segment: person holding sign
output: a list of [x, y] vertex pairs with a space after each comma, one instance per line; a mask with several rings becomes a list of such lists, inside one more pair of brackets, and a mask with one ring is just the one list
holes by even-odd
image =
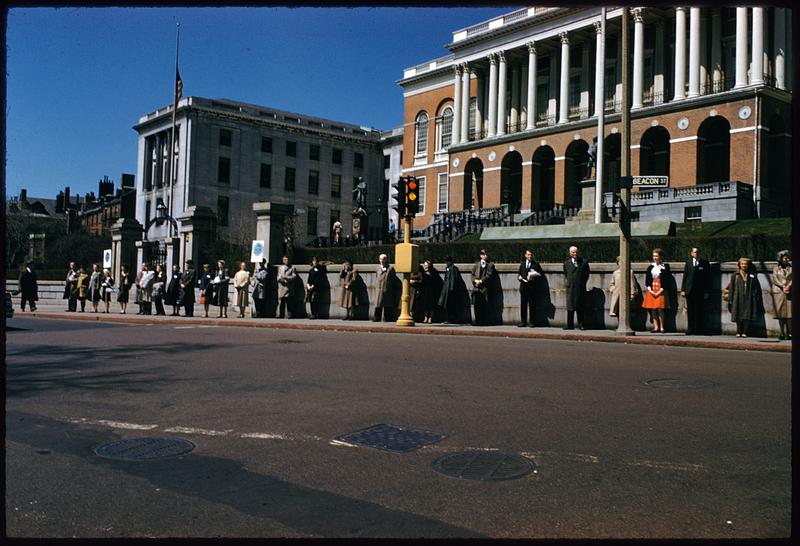
[[528, 316], [530, 316], [530, 327], [534, 327], [534, 295], [536, 286], [544, 279], [544, 273], [539, 263], [533, 260], [534, 255], [530, 249], [524, 251], [524, 259], [521, 263], [518, 273], [519, 288], [520, 294], [520, 312], [521, 320], [517, 327], [524, 327], [528, 326]]

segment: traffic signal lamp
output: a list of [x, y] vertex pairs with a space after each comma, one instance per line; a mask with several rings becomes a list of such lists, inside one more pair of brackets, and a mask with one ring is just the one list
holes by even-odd
[[392, 197], [397, 203], [392, 207], [398, 214], [398, 218], [403, 218], [406, 214], [406, 177], [400, 177], [391, 187], [395, 189], [395, 193]]
[[416, 177], [409, 176], [405, 187], [406, 191], [406, 213], [409, 217], [413, 217], [419, 213], [419, 186]]

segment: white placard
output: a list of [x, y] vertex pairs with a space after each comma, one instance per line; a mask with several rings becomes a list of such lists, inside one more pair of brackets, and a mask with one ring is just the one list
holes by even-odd
[[265, 246], [265, 242], [262, 240], [253, 240], [252, 242], [251, 255], [250, 259], [251, 263], [261, 263], [264, 257]]
[[103, 252], [103, 268], [111, 268], [112, 266], [112, 249], [105, 249]]

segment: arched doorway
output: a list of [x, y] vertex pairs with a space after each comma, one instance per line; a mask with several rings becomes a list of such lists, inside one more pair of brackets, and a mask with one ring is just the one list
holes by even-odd
[[517, 151], [512, 151], [505, 155], [501, 164], [501, 189], [500, 204], [509, 204], [509, 210], [513, 213], [519, 212], [521, 208], [522, 184], [522, 157]]
[[582, 207], [582, 195], [580, 182], [586, 178], [588, 174], [587, 164], [589, 157], [588, 151], [589, 145], [585, 140], [576, 140], [569, 145], [566, 151], [565, 156], [564, 205], [577, 208]]
[[463, 209], [467, 210], [471, 208], [483, 208], [483, 165], [480, 159], [474, 158], [468, 161], [465, 167], [464, 175], [463, 196]]
[[603, 153], [604, 157], [603, 176], [603, 192], [614, 192], [618, 186], [618, 182], [621, 175], [621, 137], [619, 133], [615, 133], [606, 137], [604, 141], [604, 149]]
[[696, 176], [696, 184], [700, 184], [730, 180], [730, 124], [724, 117], [715, 116], [707, 119], [698, 128]]
[[[785, 122], [777, 113], [769, 119], [769, 132], [766, 138], [766, 150], [767, 160], [765, 168], [762, 172], [761, 184], [762, 188], [761, 196], [770, 202], [770, 216], [791, 216], [792, 200], [792, 179], [790, 153], [790, 139]], [[761, 210], [767, 210], [763, 206]]]
[[670, 160], [670, 147], [669, 143], [670, 137], [669, 132], [664, 128], [660, 126], [656, 126], [649, 129], [644, 133], [640, 142], [640, 155], [639, 172], [641, 176], [669, 176]]
[[548, 146], [541, 146], [535, 152], [532, 159], [532, 196], [531, 211], [537, 211], [550, 210], [554, 207], [555, 165], [555, 155], [553, 149]]

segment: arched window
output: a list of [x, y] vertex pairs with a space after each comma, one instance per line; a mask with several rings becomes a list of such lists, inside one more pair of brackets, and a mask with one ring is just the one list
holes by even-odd
[[423, 155], [427, 153], [428, 137], [428, 116], [426, 112], [422, 112], [416, 117], [415, 155]]
[[439, 138], [437, 149], [437, 151], [444, 151], [452, 142], [453, 110], [449, 105], [443, 111], [440, 117], [437, 121], [439, 126], [438, 130]]

